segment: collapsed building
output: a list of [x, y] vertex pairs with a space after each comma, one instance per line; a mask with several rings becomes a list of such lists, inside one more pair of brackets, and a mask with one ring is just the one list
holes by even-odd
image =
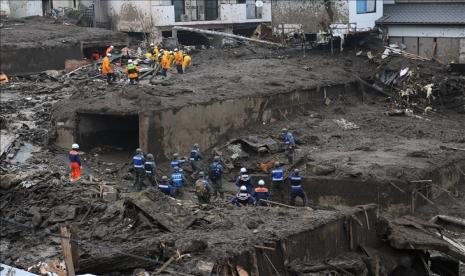
[[[442, 275], [459, 275], [460, 263], [464, 261], [463, 232], [459, 220], [439, 218], [431, 222], [426, 221], [440, 212], [456, 216], [463, 216], [463, 186], [465, 166], [463, 116], [453, 103], [439, 100], [450, 97], [463, 102], [465, 96], [447, 85], [434, 87], [431, 102], [426, 98], [427, 92], [419, 89], [410, 98], [409, 106], [399, 92], [404, 84], [415, 84], [425, 80], [441, 83], [453, 75], [455, 86], [463, 87], [462, 76], [430, 61], [417, 61], [393, 54], [386, 59], [381, 59], [384, 49], [350, 48], [343, 57], [316, 50], [304, 57], [301, 50], [250, 47], [246, 46], [194, 51], [194, 67], [184, 75], [173, 74], [166, 80], [146, 81], [132, 87], [123, 82], [109, 86], [90, 65], [71, 74], [60, 71], [16, 75], [2, 90], [2, 144], [5, 133], [13, 137], [6, 148], [2, 146], [1, 233], [2, 263], [37, 271], [68, 273], [50, 260], [61, 258], [62, 226], [69, 226], [78, 235], [69, 242], [80, 250], [73, 258], [77, 272], [102, 274], [153, 271], [158, 275], [309, 275], [329, 273], [364, 275], [426, 275], [433, 272]], [[215, 154], [221, 155], [226, 165], [225, 188], [230, 196], [236, 191], [233, 182], [240, 167], [248, 167], [254, 184], [261, 178], [270, 184], [269, 173], [257, 167], [257, 163], [282, 161], [286, 172], [299, 167], [304, 175], [304, 188], [311, 202], [310, 207], [273, 206], [235, 208], [225, 201], [199, 206], [188, 189], [184, 198], [172, 199], [149, 188], [141, 192], [131, 190], [132, 178], [127, 164], [133, 150], [140, 145], [145, 153], [154, 153], [162, 174], [169, 173], [167, 161], [174, 152], [188, 153], [193, 143], [199, 143], [208, 161]], [[74, 141], [82, 145], [86, 176], [79, 184], [67, 181], [67, 168], [63, 154]], [[283, 126], [292, 130], [297, 138], [298, 146], [295, 163], [288, 163], [280, 147], [278, 133]], [[40, 146], [29, 160], [19, 158], [30, 143]], [[122, 159], [113, 159], [115, 151], [122, 153]], [[407, 64], [412, 73], [400, 74]], [[389, 78], [391, 82], [380, 76], [386, 71]]]

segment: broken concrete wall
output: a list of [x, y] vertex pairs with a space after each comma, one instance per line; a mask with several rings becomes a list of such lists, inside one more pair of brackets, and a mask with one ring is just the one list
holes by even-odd
[[[253, 251], [246, 252], [236, 257], [232, 263], [236, 263], [245, 268], [252, 275], [276, 275], [276, 269], [283, 275], [287, 275], [286, 265], [296, 260], [303, 261], [303, 262], [328, 259], [358, 249], [360, 245], [376, 247], [378, 243], [375, 230], [376, 214], [376, 207], [373, 205], [367, 205], [351, 211], [347, 215], [314, 229], [310, 229], [296, 234], [292, 234], [274, 243], [270, 241], [266, 246], [275, 250], [261, 249], [257, 248]], [[269, 264], [272, 263], [274, 267]]]
[[346, 205], [353, 206], [372, 202], [376, 202], [380, 211], [402, 215], [410, 213], [420, 206], [430, 203], [425, 200], [420, 194], [412, 195], [412, 191], [416, 191], [427, 197], [434, 202], [434, 200], [448, 190], [452, 191], [456, 185], [460, 184], [465, 178], [462, 172], [465, 171], [465, 159], [452, 161], [440, 167], [432, 168], [429, 172], [418, 176], [420, 179], [432, 180], [432, 182], [411, 183], [407, 181], [395, 180], [396, 179], [380, 181], [376, 179], [342, 178], [327, 177], [323, 176], [317, 177], [308, 177], [304, 178], [303, 185], [309, 199], [318, 204], [333, 206], [336, 205]]
[[[169, 158], [174, 152], [185, 153], [189, 152], [193, 143], [199, 143], [202, 149], [207, 149], [218, 143], [221, 139], [225, 139], [227, 134], [234, 135], [234, 131], [256, 124], [261, 124], [280, 119], [286, 114], [293, 114], [303, 109], [297, 107], [306, 107], [323, 104], [323, 89], [317, 90], [316, 88], [312, 90], [295, 91], [258, 97], [248, 97], [218, 101], [201, 104], [193, 104], [177, 109], [170, 109], [162, 111], [149, 111], [140, 113], [140, 144], [144, 151], [156, 153], [157, 159]], [[337, 95], [344, 92], [344, 85], [337, 85], [325, 88], [328, 96], [332, 94]]]
[[316, 33], [320, 31], [327, 31], [330, 24], [335, 23], [349, 23], [349, 8], [347, 0], [323, 1], [306, 1], [274, 0], [272, 3], [272, 22], [273, 26], [277, 26], [280, 24], [300, 24], [303, 26], [303, 30], [307, 33]]
[[141, 32], [150, 33], [154, 27], [152, 23], [151, 2], [150, 0], [140, 0], [138, 1], [108, 1], [107, 5], [108, 9], [108, 13], [110, 18], [112, 29], [119, 31], [130, 32]]
[[82, 59], [81, 43], [63, 43], [63, 45], [56, 45], [48, 47], [42, 47], [20, 48], [14, 45], [2, 45], [1, 58], [1, 71], [13, 74], [34, 73], [52, 69], [57, 70], [61, 70], [65, 68], [65, 59]]

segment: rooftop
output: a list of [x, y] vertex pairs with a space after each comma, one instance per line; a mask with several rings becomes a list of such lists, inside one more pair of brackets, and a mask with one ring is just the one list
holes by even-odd
[[433, 24], [456, 25], [465, 25], [465, 3], [406, 3], [404, 4], [384, 5], [384, 16], [377, 20], [377, 24]]

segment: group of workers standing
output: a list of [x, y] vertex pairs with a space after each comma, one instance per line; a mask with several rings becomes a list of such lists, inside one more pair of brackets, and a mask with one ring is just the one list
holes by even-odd
[[[181, 49], [175, 48], [174, 51], [169, 51], [168, 49], [164, 49], [151, 43], [150, 47], [146, 56], [148, 63], [155, 68], [155, 74], [160, 74], [165, 80], [171, 67], [176, 66], [177, 74], [182, 74], [192, 65], [192, 59], [188, 51], [185, 52]], [[116, 81], [116, 77], [113, 66], [111, 62], [111, 58], [113, 53], [114, 45], [110, 45], [105, 52], [105, 56], [102, 60], [102, 73], [106, 78], [109, 85]], [[125, 69], [125, 73], [129, 80], [130, 84], [138, 84], [140, 68], [137, 61], [130, 59], [129, 58]], [[93, 53], [93, 60], [98, 60], [100, 56], [96, 53]]]

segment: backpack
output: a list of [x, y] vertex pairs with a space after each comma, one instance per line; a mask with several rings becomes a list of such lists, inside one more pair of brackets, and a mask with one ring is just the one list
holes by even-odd
[[209, 178], [213, 180], [219, 178], [221, 173], [220, 168], [214, 164], [210, 164], [208, 172]]

